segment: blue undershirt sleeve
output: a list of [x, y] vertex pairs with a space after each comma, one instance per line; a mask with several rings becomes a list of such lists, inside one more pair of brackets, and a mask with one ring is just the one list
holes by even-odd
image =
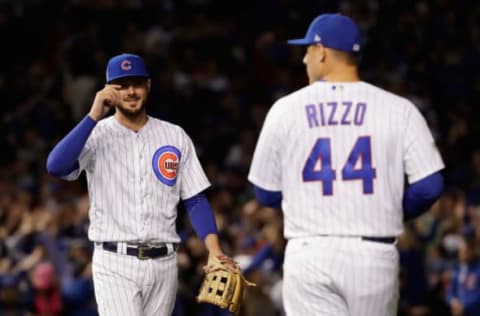
[[257, 201], [262, 205], [268, 207], [276, 208], [277, 209], [281, 209], [282, 196], [282, 192], [280, 191], [269, 191], [261, 188], [257, 186], [254, 186], [254, 190]]
[[203, 242], [208, 234], [217, 234], [217, 228], [213, 211], [206, 197], [203, 193], [200, 193], [183, 201], [183, 203], [188, 212], [189, 218], [192, 225], [196, 233]]
[[50, 153], [47, 160], [47, 170], [49, 174], [58, 177], [66, 176], [79, 167], [78, 159], [83, 148], [88, 138], [95, 126], [97, 122], [88, 115], [78, 123], [76, 127], [57, 144]]
[[444, 187], [444, 179], [440, 172], [436, 172], [408, 186], [405, 191], [403, 199], [403, 204], [404, 222], [415, 218], [427, 211], [440, 196]]

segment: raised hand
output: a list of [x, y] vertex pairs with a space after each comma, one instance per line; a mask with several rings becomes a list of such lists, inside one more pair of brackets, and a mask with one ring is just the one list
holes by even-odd
[[118, 90], [122, 87], [119, 85], [111, 84], [107, 84], [103, 89], [97, 92], [93, 103], [89, 113], [90, 117], [96, 121], [100, 120], [102, 118], [108, 113], [112, 106], [118, 104], [120, 100], [120, 96]]

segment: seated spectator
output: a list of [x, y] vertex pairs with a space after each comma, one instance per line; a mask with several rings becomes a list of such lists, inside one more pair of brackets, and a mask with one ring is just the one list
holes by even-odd
[[63, 282], [61, 291], [65, 312], [70, 316], [94, 316], [98, 315], [94, 295], [94, 290], [92, 278], [91, 263], [91, 251], [88, 246], [87, 242], [76, 241], [70, 247], [68, 255], [68, 260], [71, 270], [71, 276], [65, 278]]
[[55, 277], [55, 273], [53, 265], [48, 262], [43, 262], [34, 267], [31, 275], [32, 293], [31, 302], [30, 302], [32, 311], [38, 316], [52, 316], [63, 315], [62, 313], [63, 309], [61, 295], [59, 286]]
[[476, 316], [480, 315], [480, 263], [478, 254], [475, 248], [475, 227], [468, 225], [462, 229], [462, 241], [458, 253], [459, 265], [453, 269], [451, 282], [447, 292], [447, 300], [450, 305], [453, 316]]

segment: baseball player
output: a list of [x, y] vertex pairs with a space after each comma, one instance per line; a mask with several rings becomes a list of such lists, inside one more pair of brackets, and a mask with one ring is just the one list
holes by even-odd
[[[219, 245], [216, 226], [212, 210], [203, 192], [208, 187], [209, 183], [196, 155], [192, 141], [182, 128], [173, 124], [148, 116], [145, 107], [151, 84], [143, 59], [134, 54], [121, 54], [110, 59], [107, 66], [105, 87], [97, 92], [89, 113], [70, 133], [57, 144], [48, 157], [47, 168], [49, 173], [67, 180], [75, 180], [84, 169], [87, 179], [90, 202], [88, 235], [95, 245], [92, 263], [94, 287], [100, 315], [170, 315], [173, 309], [178, 282], [176, 252], [180, 239], [175, 228], [178, 204], [181, 200], [188, 211], [191, 222], [197, 234], [204, 242], [210, 257], [219, 257], [224, 261], [232, 260], [224, 255]], [[114, 115], [101, 120], [113, 106], [115, 110]]]
[[[396, 315], [399, 263], [395, 240], [402, 232], [402, 220], [413, 218], [428, 209], [439, 196], [443, 187], [443, 178], [439, 172], [444, 166], [424, 118], [412, 103], [405, 99], [360, 80], [358, 72], [357, 59], [361, 49], [360, 31], [356, 23], [349, 17], [337, 14], [322, 14], [312, 21], [304, 38], [289, 41], [289, 44], [307, 46], [303, 61], [309, 80], [309, 85], [276, 101], [267, 114], [255, 150], [248, 178], [254, 185], [257, 199], [265, 206], [280, 207], [284, 213], [284, 234], [288, 241], [284, 263], [284, 304], [288, 315], [356, 316], [383, 316]], [[404, 188], [405, 175], [409, 184]]]

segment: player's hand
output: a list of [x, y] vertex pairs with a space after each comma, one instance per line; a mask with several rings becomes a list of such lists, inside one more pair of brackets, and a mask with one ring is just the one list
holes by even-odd
[[209, 256], [207, 264], [203, 267], [204, 272], [207, 273], [212, 272], [218, 270], [227, 269], [233, 272], [239, 272], [239, 267], [237, 263], [230, 257], [222, 253], [215, 253], [217, 254], [210, 253]]
[[97, 121], [104, 117], [114, 105], [118, 104], [120, 100], [120, 95], [118, 91], [121, 87], [120, 85], [111, 84], [107, 84], [103, 89], [97, 92], [92, 106], [90, 111], [89, 116], [96, 121]]

